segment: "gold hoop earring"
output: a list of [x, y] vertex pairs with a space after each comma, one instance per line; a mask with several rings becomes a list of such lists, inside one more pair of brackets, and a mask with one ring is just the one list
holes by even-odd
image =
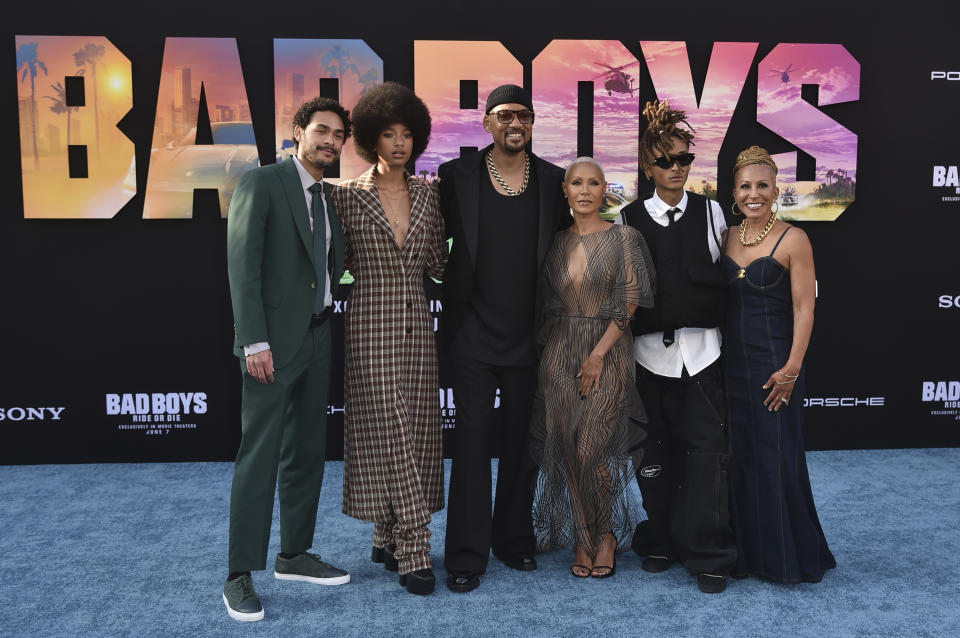
[[777, 207], [773, 211], [773, 212], [775, 215], [777, 214], [779, 209], [779, 205], [778, 201], [776, 201], [772, 204]]
[[732, 215], [737, 216], [743, 216], [743, 214], [740, 210], [736, 202], [734, 202], [731, 207], [731, 211]]

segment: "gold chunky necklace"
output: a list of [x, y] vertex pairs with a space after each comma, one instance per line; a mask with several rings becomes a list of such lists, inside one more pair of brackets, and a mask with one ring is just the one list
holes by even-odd
[[518, 191], [513, 190], [500, 175], [494, 163], [491, 150], [486, 155], [486, 162], [491, 174], [498, 183], [506, 192], [510, 196], [517, 196], [521, 194], [526, 190], [529, 181], [530, 167], [529, 155], [524, 151], [524, 179], [522, 185]]
[[756, 237], [748, 241], [746, 238], [747, 220], [745, 219], [741, 222], [739, 236], [740, 243], [744, 246], [753, 246], [758, 244], [763, 240], [773, 227], [776, 221], [776, 212], [771, 211], [770, 217], [765, 226]]

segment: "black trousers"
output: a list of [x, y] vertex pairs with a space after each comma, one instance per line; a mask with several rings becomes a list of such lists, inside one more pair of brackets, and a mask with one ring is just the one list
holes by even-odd
[[648, 519], [637, 526], [632, 547], [641, 555], [663, 555], [681, 560], [691, 573], [730, 573], [736, 559], [735, 543], [730, 523], [728, 492], [728, 465], [730, 457], [729, 430], [723, 416], [726, 412], [719, 362], [715, 362], [691, 378], [684, 369], [682, 378], [663, 377], [637, 365], [637, 386], [648, 415], [647, 438], [644, 444], [643, 465], [636, 474]]
[[[535, 554], [536, 545], [531, 518], [534, 479], [536, 468], [529, 450], [528, 434], [534, 393], [537, 382], [537, 366], [509, 367], [492, 365], [468, 357], [453, 356], [449, 357], [456, 406], [456, 423], [448, 502], [445, 553], [445, 567], [448, 572], [485, 572], [491, 549], [499, 557]], [[495, 501], [491, 512], [490, 432], [495, 426], [494, 402], [497, 388], [501, 390], [499, 411], [502, 419], [501, 453], [498, 469]]]

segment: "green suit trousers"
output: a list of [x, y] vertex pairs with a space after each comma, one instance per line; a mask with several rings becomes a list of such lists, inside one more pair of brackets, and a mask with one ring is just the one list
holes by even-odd
[[281, 552], [297, 553], [307, 551], [313, 544], [325, 459], [327, 402], [330, 378], [331, 346], [330, 320], [310, 328], [292, 360], [276, 370], [274, 383], [262, 384], [247, 373], [245, 361], [241, 360], [243, 383], [241, 416], [242, 422], [242, 437], [235, 465], [230, 509], [229, 572], [264, 570], [266, 565], [275, 493], [279, 487]]

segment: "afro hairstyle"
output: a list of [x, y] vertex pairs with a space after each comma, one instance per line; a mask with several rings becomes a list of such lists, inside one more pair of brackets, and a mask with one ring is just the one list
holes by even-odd
[[352, 111], [353, 127], [356, 153], [363, 160], [370, 163], [377, 163], [378, 159], [375, 150], [379, 137], [383, 131], [393, 124], [403, 124], [411, 131], [413, 138], [412, 160], [417, 159], [425, 150], [429, 141], [431, 129], [431, 120], [428, 108], [416, 94], [404, 85], [394, 82], [386, 82], [365, 92]]

